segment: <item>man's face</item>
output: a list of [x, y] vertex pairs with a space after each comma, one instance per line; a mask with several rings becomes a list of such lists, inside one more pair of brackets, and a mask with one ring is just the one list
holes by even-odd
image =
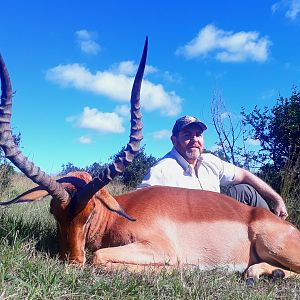
[[190, 163], [192, 163], [196, 161], [204, 150], [204, 143], [203, 134], [202, 136], [203, 130], [196, 124], [190, 124], [178, 133], [178, 136], [172, 136], [171, 139], [176, 150]]

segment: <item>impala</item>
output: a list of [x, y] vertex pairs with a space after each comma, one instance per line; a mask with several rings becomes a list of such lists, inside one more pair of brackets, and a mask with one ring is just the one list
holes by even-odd
[[15, 144], [11, 130], [10, 122], [12, 106], [12, 89], [8, 72], [1, 56], [0, 59], [1, 87], [2, 91], [0, 113], [0, 145], [3, 149], [7, 158], [38, 186], [12, 200], [0, 203], [4, 205], [38, 200], [48, 195], [52, 196], [50, 210], [57, 222], [61, 259], [67, 259], [71, 262], [84, 265], [86, 261], [85, 246], [89, 245], [93, 252], [92, 264], [117, 268], [121, 266], [138, 268], [148, 266], [177, 268], [188, 265], [196, 266], [204, 270], [216, 268], [226, 268], [226, 270], [244, 272], [247, 283], [252, 283], [263, 274], [284, 277], [295, 275], [300, 271], [300, 232], [291, 224], [281, 219], [265, 209], [249, 207], [221, 194], [205, 191], [159, 186], [146, 188], [114, 197], [103, 188], [130, 163], [139, 149], [142, 127], [140, 111], [140, 89], [147, 56], [147, 39], [135, 79], [131, 96], [131, 128], [130, 139], [125, 150], [99, 177], [93, 178], [86, 172], [72, 172], [57, 180], [43, 172], [25, 157]]

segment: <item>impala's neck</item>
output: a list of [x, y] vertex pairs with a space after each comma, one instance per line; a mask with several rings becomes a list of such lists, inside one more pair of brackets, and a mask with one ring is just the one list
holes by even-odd
[[86, 239], [86, 244], [90, 246], [93, 249], [97, 249], [101, 248], [103, 239], [108, 232], [117, 217], [114, 213], [108, 210], [103, 204], [98, 201], [96, 201], [94, 210], [89, 221], [88, 228], [89, 226], [88, 231]]

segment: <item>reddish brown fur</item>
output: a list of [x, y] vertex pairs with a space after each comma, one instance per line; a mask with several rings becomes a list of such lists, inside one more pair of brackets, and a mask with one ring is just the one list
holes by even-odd
[[[62, 258], [81, 264], [85, 264], [85, 246], [89, 245], [94, 252], [93, 263], [105, 266], [110, 265], [117, 267], [121, 265], [134, 266], [144, 266], [148, 265], [167, 266], [197, 265], [205, 269], [217, 267], [235, 266], [237, 270], [244, 271], [250, 266], [245, 276], [258, 278], [263, 273], [270, 273], [279, 267], [284, 267], [284, 276], [291, 274], [287, 270], [300, 272], [300, 233], [294, 226], [264, 209], [248, 207], [224, 195], [206, 191], [157, 186], [143, 189], [119, 196], [113, 197], [104, 189], [99, 190], [93, 198], [89, 200], [81, 211], [74, 213], [72, 206], [73, 198], [68, 206], [60, 205], [54, 199], [51, 203], [51, 211], [58, 223]], [[75, 172], [60, 180], [71, 195], [75, 195], [83, 185], [91, 180], [90, 175], [84, 172]], [[116, 207], [114, 200], [132, 217], [137, 219], [134, 223], [108, 209]]]

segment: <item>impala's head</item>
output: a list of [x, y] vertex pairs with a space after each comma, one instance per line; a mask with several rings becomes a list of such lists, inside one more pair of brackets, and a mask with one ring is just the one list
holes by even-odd
[[87, 233], [89, 229], [89, 220], [93, 214], [95, 207], [100, 203], [108, 209], [133, 221], [133, 219], [127, 216], [116, 200], [103, 189], [114, 177], [122, 173], [126, 167], [130, 164], [137, 153], [138, 153], [142, 136], [142, 126], [140, 110], [140, 89], [146, 62], [147, 50], [147, 38], [140, 63], [134, 82], [131, 95], [131, 120], [130, 139], [124, 151], [118, 155], [112, 163], [97, 177], [92, 179], [88, 173], [84, 172], [73, 172], [57, 180], [47, 174], [37, 167], [25, 157], [15, 144], [10, 125], [12, 106], [12, 89], [9, 75], [1, 55], [0, 56], [1, 97], [0, 116], [0, 144], [7, 158], [27, 176], [39, 186], [30, 190], [10, 201], [0, 203], [2, 205], [39, 200], [49, 195], [52, 197], [50, 211], [57, 221], [61, 252], [62, 259], [68, 254], [70, 258], [84, 264], [84, 246]]

